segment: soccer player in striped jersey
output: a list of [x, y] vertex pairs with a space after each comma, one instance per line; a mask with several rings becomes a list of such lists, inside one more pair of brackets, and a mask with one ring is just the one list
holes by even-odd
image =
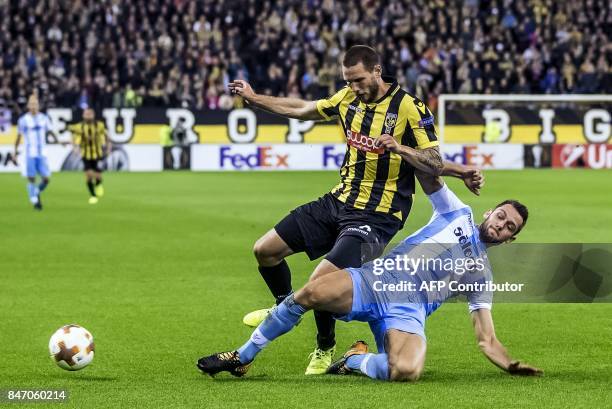
[[[23, 115], [18, 119], [17, 130], [17, 137], [15, 143], [15, 151], [14, 156], [17, 161], [18, 155], [18, 149], [22, 139], [24, 142], [24, 152], [25, 160], [22, 164], [22, 175], [28, 179], [27, 191], [30, 201], [36, 210], [42, 210], [41, 194], [49, 184], [51, 175], [46, 155], [46, 139], [49, 134], [56, 144], [58, 139], [51, 129], [51, 121], [47, 115], [39, 111], [39, 102], [36, 95], [32, 94], [29, 98], [27, 104], [28, 112]], [[36, 184], [36, 178], [37, 174], [41, 179], [40, 183]]]
[[102, 183], [102, 169], [99, 162], [104, 158], [105, 151], [108, 155], [111, 147], [108, 141], [107, 131], [103, 122], [95, 120], [95, 113], [93, 109], [88, 108], [83, 111], [83, 120], [69, 127], [73, 137], [74, 148], [79, 150], [82, 158], [86, 179], [86, 183], [90, 194], [89, 203], [94, 204], [98, 203], [98, 198], [104, 196], [104, 191]]
[[[402, 90], [395, 80], [383, 76], [380, 58], [371, 47], [359, 45], [350, 48], [344, 56], [342, 69], [347, 85], [330, 98], [317, 101], [309, 101], [256, 94], [247, 82], [238, 79], [229, 84], [231, 91], [241, 96], [251, 105], [288, 117], [303, 120], [327, 120], [337, 118], [347, 142], [347, 149], [340, 172], [341, 182], [319, 199], [296, 208], [256, 242], [254, 249], [260, 272], [278, 304], [292, 292], [290, 271], [285, 258], [294, 253], [305, 252], [312, 261], [325, 255], [312, 274], [313, 279], [342, 268], [357, 267], [380, 254], [386, 245], [404, 224], [410, 211], [415, 187], [414, 174], [415, 168], [434, 175], [448, 175], [462, 178], [474, 193], [483, 182], [479, 171], [451, 165], [445, 166], [441, 158], [432, 113], [419, 99]], [[329, 313], [315, 311], [318, 334], [317, 347], [313, 353], [305, 374], [323, 374], [331, 363], [335, 348], [334, 320]], [[247, 314], [243, 322], [250, 326], [257, 326], [271, 310], [263, 309]]]
[[[466, 205], [438, 178], [427, 175], [419, 175], [420, 180], [433, 208], [433, 216], [427, 225], [407, 238], [382, 259], [376, 259], [358, 268], [343, 269], [312, 280], [294, 294], [290, 295], [268, 315], [243, 346], [236, 350], [215, 354], [199, 359], [197, 366], [203, 372], [212, 375], [225, 370], [236, 376], [243, 376], [259, 352], [275, 339], [294, 328], [304, 314], [310, 309], [330, 311], [340, 320], [368, 322], [377, 344], [377, 354], [370, 353], [368, 344], [357, 340], [341, 359], [330, 365], [326, 373], [340, 375], [359, 373], [375, 379], [397, 381], [416, 381], [424, 369], [426, 352], [425, 321], [446, 300], [461, 294], [466, 296], [477, 340], [483, 354], [495, 365], [511, 374], [520, 375], [540, 375], [542, 371], [525, 363], [512, 359], [495, 334], [491, 312], [492, 292], [485, 287], [492, 279], [487, 253], [487, 247], [513, 241], [529, 218], [527, 208], [519, 202], [512, 200], [504, 201], [485, 213], [483, 222], [476, 224], [470, 207]], [[412, 269], [402, 267], [401, 259], [405, 256], [410, 260], [429, 260]], [[445, 286], [435, 284], [442, 282], [449, 284]]]

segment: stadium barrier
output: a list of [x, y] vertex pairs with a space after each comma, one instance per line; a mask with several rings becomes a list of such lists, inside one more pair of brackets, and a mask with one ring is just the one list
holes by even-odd
[[[99, 118], [105, 122], [114, 150], [103, 163], [108, 170], [159, 171], [166, 169], [187, 169], [199, 171], [252, 170], [334, 170], [340, 167], [344, 159], [345, 139], [340, 127], [334, 122], [299, 121], [248, 109], [197, 112], [182, 108], [106, 108], [99, 111]], [[521, 169], [527, 167], [584, 167], [596, 169], [612, 168], [610, 96], [604, 95], [443, 95], [439, 98], [437, 123], [445, 159], [488, 169]], [[15, 120], [5, 108], [0, 114], [0, 172], [16, 172], [20, 170], [13, 157], [13, 146], [16, 135]], [[67, 125], [80, 119], [80, 111], [67, 108], [54, 108], [46, 110], [60, 143], [67, 144], [73, 139]], [[50, 144], [47, 149], [51, 170], [79, 170], [82, 166], [78, 154], [65, 146]], [[168, 134], [182, 123], [184, 136], [180, 146], [173, 146]]]
[[[194, 144], [186, 146], [169, 146], [134, 144], [119, 144], [113, 146], [112, 152], [103, 162], [104, 169], [119, 171], [155, 171], [170, 170], [217, 171], [273, 171], [296, 170], [337, 170], [342, 165], [346, 148], [346, 144]], [[529, 167], [536, 168], [573, 168], [612, 169], [612, 144], [551, 144], [547, 145], [491, 144], [444, 144], [441, 149], [444, 159], [467, 165], [476, 166], [486, 169], [521, 169]], [[47, 154], [49, 165], [52, 171], [82, 170], [82, 163], [78, 154], [69, 147], [58, 145], [49, 145]], [[18, 172], [21, 168], [15, 164], [12, 147], [0, 145], [0, 172]], [[18, 164], [23, 165], [21, 157]]]

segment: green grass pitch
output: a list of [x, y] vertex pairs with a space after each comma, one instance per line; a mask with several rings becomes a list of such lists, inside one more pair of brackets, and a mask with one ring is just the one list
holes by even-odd
[[[97, 206], [89, 206], [82, 174], [74, 173], [55, 174], [44, 198], [44, 212], [34, 212], [28, 204], [24, 179], [16, 175], [0, 175], [0, 348], [0, 388], [66, 388], [71, 392], [67, 408], [170, 408], [174, 407], [219, 408], [343, 407], [352, 408], [545, 408], [612, 408], [612, 304], [498, 304], [493, 309], [498, 336], [513, 356], [545, 369], [544, 378], [509, 377], [485, 360], [476, 345], [465, 305], [454, 303], [444, 306], [427, 321], [428, 353], [424, 377], [416, 384], [383, 383], [360, 377], [306, 377], [302, 374], [314, 345], [314, 323], [310, 312], [298, 328], [269, 346], [243, 380], [220, 374], [215, 380], [198, 373], [193, 363], [202, 355], [241, 346], [251, 332], [240, 323], [244, 312], [271, 305], [271, 298], [257, 271], [251, 248], [255, 240], [294, 207], [330, 190], [338, 178], [335, 173], [209, 173], [105, 174], [106, 195]], [[449, 183], [478, 215], [497, 202], [510, 197], [520, 199], [530, 207], [531, 220], [519, 239], [524, 242], [612, 242], [612, 175], [611, 171], [561, 170], [486, 172], [487, 183], [480, 199], [472, 195], [456, 180]], [[97, 349], [94, 363], [80, 372], [64, 372], [50, 361], [47, 351], [48, 338], [61, 324], [80, 323], [94, 334]], [[373, 340], [365, 323], [338, 323], [338, 355], [355, 339]], [[431, 208], [419, 191], [408, 223], [396, 241], [427, 222]], [[301, 254], [289, 258], [295, 287], [303, 284], [316, 264]], [[35, 404], [35, 408], [51, 407], [55, 404]]]

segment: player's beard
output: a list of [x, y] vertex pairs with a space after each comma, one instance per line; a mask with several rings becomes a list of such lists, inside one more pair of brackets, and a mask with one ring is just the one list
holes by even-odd
[[368, 98], [366, 99], [360, 97], [360, 101], [361, 100], [365, 103], [370, 103], [374, 102], [378, 94], [379, 90], [379, 86], [376, 81], [369, 87], [368, 88]]
[[485, 225], [488, 218], [478, 226], [481, 241], [488, 244], [498, 244], [503, 243], [497, 239], [493, 237], [488, 233], [488, 229], [489, 227]]

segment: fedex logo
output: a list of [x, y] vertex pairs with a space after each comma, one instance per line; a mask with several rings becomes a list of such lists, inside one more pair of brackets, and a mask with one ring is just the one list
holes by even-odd
[[478, 146], [464, 146], [461, 152], [455, 153], [443, 153], [446, 160], [470, 166], [486, 167], [487, 166], [491, 167], [495, 167], [493, 159], [495, 154], [491, 152], [487, 153], [478, 150]]
[[338, 152], [335, 146], [323, 146], [323, 169], [331, 168], [336, 169], [341, 167], [345, 156], [346, 152]]
[[268, 146], [257, 146], [255, 151], [249, 154], [239, 153], [232, 153], [232, 147], [226, 146], [220, 148], [220, 168], [223, 169], [227, 167], [239, 169], [278, 168], [288, 168], [289, 166], [288, 162], [289, 154], [283, 154], [275, 153], [272, 147]]
[[384, 148], [375, 146], [375, 139], [370, 137], [351, 130], [347, 130], [346, 135], [348, 144], [364, 152], [371, 152], [376, 153], [380, 155], [384, 153]]

